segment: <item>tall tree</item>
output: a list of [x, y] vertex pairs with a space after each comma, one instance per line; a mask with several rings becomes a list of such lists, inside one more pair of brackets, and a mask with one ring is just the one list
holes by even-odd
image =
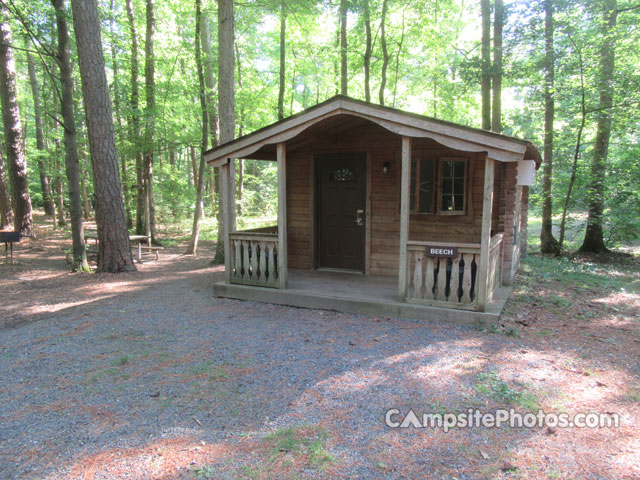
[[12, 47], [12, 34], [7, 9], [2, 5], [0, 9], [0, 94], [2, 105], [2, 112], [4, 131], [4, 137], [8, 163], [9, 177], [11, 188], [14, 223], [14, 229], [26, 236], [34, 236], [31, 200], [28, 185], [27, 165], [23, 145], [23, 135], [17, 98], [16, 77], [16, 67]]
[[72, 233], [72, 267], [74, 271], [89, 271], [86, 255], [83, 225], [83, 210], [80, 181], [80, 169], [77, 144], [73, 94], [73, 83], [69, 44], [69, 34], [66, 17], [67, 13], [64, 0], [52, 0], [56, 18], [58, 42], [57, 60], [60, 72], [61, 94], [61, 108], [65, 149], [65, 167], [68, 185], [70, 204], [70, 214]]
[[494, 35], [493, 39], [494, 53], [492, 83], [492, 119], [491, 123], [492, 131], [499, 133], [502, 131], [502, 93], [503, 45], [503, 37], [504, 9], [503, 0], [495, 0], [494, 9]]
[[96, 206], [96, 219], [99, 243], [98, 258], [98, 272], [115, 272], [136, 271], [133, 261], [126, 224], [112, 114], [105, 69], [105, 63], [101, 38], [100, 24], [96, 0], [72, 0], [72, 6], [80, 72], [81, 76], [87, 127], [93, 171]]
[[37, 162], [44, 207], [45, 215], [55, 218], [55, 205], [47, 171], [44, 160], [47, 148], [44, 133], [41, 95], [34, 62], [31, 54], [28, 50], [26, 53], [27, 59], [28, 73], [33, 99], [36, 136], [36, 147], [38, 151]]
[[[110, 0], [110, 7], [111, 12], [110, 25], [111, 49], [113, 80], [113, 91], [115, 115], [118, 125], [117, 138], [122, 136], [123, 124], [121, 112], [120, 91], [118, 79], [119, 79], [119, 66], [117, 54], [118, 48], [115, 34], [116, 26], [116, 13], [114, 0]], [[130, 207], [128, 174], [127, 163], [127, 157], [121, 154], [121, 174], [126, 215], [128, 228], [131, 228], [133, 223]]]
[[614, 93], [615, 45], [615, 38], [614, 33], [617, 21], [617, 0], [603, 0], [603, 18], [601, 22], [601, 42], [599, 56], [599, 79], [598, 83], [599, 97], [599, 108], [597, 120], [596, 135], [591, 166], [591, 175], [589, 189], [589, 209], [585, 237], [579, 251], [597, 253], [606, 251], [603, 232], [603, 220], [606, 166], [611, 132], [613, 99]]
[[370, 75], [371, 67], [372, 45], [371, 20], [370, 13], [369, 0], [363, 0], [365, 35], [365, 51], [363, 56], [364, 70], [364, 77], [365, 99], [368, 103], [371, 101]]
[[[61, 143], [57, 133], [55, 134], [54, 141], [55, 148], [53, 155], [55, 178], [54, 182], [56, 202], [57, 206], [56, 211], [58, 216], [57, 225], [64, 228], [67, 224], [65, 219], [64, 204], [64, 187], [61, 162], [60, 159], [61, 147]], [[59, 107], [59, 95], [53, 95], [53, 109], [54, 115], [51, 122], [53, 132], [58, 132], [57, 131], [60, 123], [58, 119]]]
[[202, 58], [204, 69], [204, 77], [206, 88], [206, 95], [207, 115], [209, 126], [209, 132], [208, 137], [210, 141], [210, 146], [213, 147], [217, 145], [217, 125], [218, 121], [216, 111], [216, 103], [214, 98], [216, 85], [215, 78], [215, 70], [210, 28], [210, 19], [206, 9], [202, 11], [201, 34]]
[[185, 254], [196, 255], [200, 229], [200, 219], [203, 212], [203, 194], [205, 166], [204, 152], [208, 149], [208, 133], [209, 129], [208, 120], [208, 111], [206, 101], [206, 89], [201, 51], [201, 26], [203, 21], [202, 14], [202, 0], [195, 0], [195, 21], [196, 25], [195, 38], [195, 57], [199, 88], [199, 97], [201, 109], [202, 121], [202, 143], [198, 173], [196, 202], [191, 239]]
[[387, 46], [386, 31], [386, 19], [388, 8], [388, 0], [383, 0], [380, 24], [380, 39], [383, 57], [383, 62], [381, 72], [381, 81], [379, 89], [379, 101], [380, 105], [385, 105], [385, 91], [387, 79], [387, 73], [390, 57]]
[[286, 54], [286, 11], [285, 0], [280, 0], [280, 47], [279, 82], [278, 103], [277, 110], [278, 120], [282, 120], [284, 117], [284, 104], [285, 82]]
[[400, 56], [402, 52], [405, 35], [405, 13], [403, 10], [402, 17], [402, 25], [400, 38], [398, 42], [398, 48], [396, 53], [395, 70], [394, 81], [393, 96], [392, 94], [393, 102], [393, 106], [395, 109], [396, 105], [397, 93], [398, 89], [399, 71], [401, 62], [400, 61]]
[[545, 58], [544, 62], [545, 76], [545, 85], [544, 89], [545, 105], [544, 135], [543, 170], [543, 185], [542, 196], [543, 200], [542, 213], [542, 226], [540, 236], [542, 253], [559, 253], [559, 244], [552, 234], [552, 191], [554, 132], [553, 126], [555, 115], [555, 100], [554, 81], [555, 69], [553, 7], [552, 0], [544, 0], [545, 16]]
[[[206, 8], [202, 13], [202, 28], [201, 37], [206, 90], [207, 115], [209, 126], [209, 132], [210, 146], [214, 148], [217, 144], [217, 135], [218, 121], [216, 109], [216, 102], [214, 98], [216, 85], [210, 27], [210, 20]], [[220, 190], [218, 168], [210, 169], [211, 181], [211, 196], [213, 211], [217, 217], [218, 233], [220, 239], [222, 232], [221, 226], [222, 222], [221, 211], [220, 198], [214, 194]]]
[[581, 47], [577, 46], [569, 36], [569, 38], [578, 56], [580, 77], [580, 100], [581, 118], [576, 137], [571, 173], [564, 201], [560, 226], [559, 231], [559, 237], [558, 241], [560, 251], [564, 245], [566, 219], [570, 201], [577, 174], [578, 161], [582, 144], [582, 137], [586, 124], [587, 113], [586, 104], [586, 98], [584, 74], [584, 62]]
[[481, 108], [482, 128], [486, 130], [491, 130], [491, 67], [490, 30], [491, 26], [490, 9], [490, 0], [481, 0], [481, 18], [482, 26], [481, 49]]
[[[234, 108], [235, 100], [234, 45], [234, 17], [233, 0], [218, 0], [218, 42], [219, 60], [218, 89], [220, 129], [220, 143], [225, 143], [233, 140], [235, 133], [235, 119]], [[219, 222], [218, 237], [214, 262], [223, 263], [225, 254], [222, 239], [224, 234], [223, 229], [223, 222]]]
[[[237, 175], [236, 190], [237, 212], [238, 215], [242, 215], [242, 203], [244, 184], [244, 159], [239, 158], [236, 162], [236, 169]], [[237, 80], [239, 90], [243, 90], [242, 78], [241, 59], [239, 49], [237, 43], [235, 43], [236, 58], [238, 81]], [[242, 136], [244, 131], [245, 111], [244, 104], [240, 104], [240, 108], [238, 126], [238, 135]]]
[[341, 67], [340, 72], [340, 93], [343, 95], [348, 95], [348, 74], [347, 51], [347, 0], [340, 0], [339, 14], [340, 18], [340, 63]]
[[154, 0], [146, 0], [146, 24], [145, 47], [145, 95], [146, 99], [145, 120], [145, 142], [143, 156], [143, 178], [145, 190], [145, 199], [148, 212], [147, 218], [149, 222], [148, 228], [151, 236], [152, 243], [158, 243], [156, 237], [156, 225], [155, 206], [153, 190], [153, 174], [156, 107], [155, 88], [155, 62], [154, 43], [156, 23], [154, 4]]
[[13, 213], [11, 203], [10, 193], [7, 181], [5, 169], [4, 155], [2, 154], [2, 150], [0, 147], [0, 231], [12, 225], [13, 221]]
[[132, 0], [126, 0], [126, 8], [129, 26], [129, 30], [131, 39], [131, 56], [130, 65], [131, 88], [129, 104], [129, 124], [130, 128], [129, 133], [130, 141], [135, 151], [136, 179], [136, 221], [135, 230], [137, 234], [146, 234], [144, 225], [145, 219], [144, 215], [145, 205], [143, 171], [143, 156], [140, 141], [142, 134], [140, 118], [139, 101], [139, 40]]

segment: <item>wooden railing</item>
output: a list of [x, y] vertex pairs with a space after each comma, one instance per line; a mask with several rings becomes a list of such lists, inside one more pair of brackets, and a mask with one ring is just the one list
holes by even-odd
[[477, 305], [477, 280], [480, 257], [480, 244], [445, 243], [438, 242], [437, 246], [457, 248], [457, 256], [453, 258], [440, 258], [427, 256], [427, 247], [436, 243], [409, 241], [407, 245], [407, 275], [408, 273], [406, 302], [466, 309], [475, 309]]
[[236, 233], [270, 233], [277, 234], [278, 232], [278, 226], [276, 225], [268, 225], [270, 226], [259, 227], [248, 229], [243, 230]]
[[230, 255], [231, 265], [231, 283], [266, 287], [279, 288], [279, 260], [278, 249], [279, 245], [277, 233], [266, 233], [251, 231], [229, 233], [231, 251]]
[[[406, 302], [453, 308], [470, 309], [478, 309], [478, 283], [483, 280], [479, 279], [481, 244], [431, 242], [409, 241], [407, 245], [407, 289]], [[501, 264], [503, 233], [492, 236], [489, 247], [489, 256], [487, 276], [487, 301], [491, 300], [496, 289], [501, 283]], [[437, 245], [439, 247], [449, 247], [457, 249], [457, 256], [450, 258], [440, 258], [427, 255], [428, 247]]]
[[501, 283], [501, 264], [503, 237], [504, 233], [500, 233], [493, 236], [491, 239], [489, 247], [489, 258], [487, 276], [487, 301], [490, 301], [493, 297], [495, 290]]

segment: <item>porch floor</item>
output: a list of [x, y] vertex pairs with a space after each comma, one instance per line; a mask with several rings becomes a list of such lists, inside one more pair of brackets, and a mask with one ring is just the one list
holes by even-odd
[[240, 285], [220, 282], [213, 285], [213, 296], [306, 308], [330, 310], [381, 317], [395, 317], [466, 324], [474, 324], [483, 319], [488, 325], [497, 320], [511, 291], [510, 287], [501, 287], [496, 290], [493, 301], [488, 304], [486, 312], [480, 312], [450, 308], [427, 306], [400, 302], [398, 298], [398, 281], [396, 277], [365, 275], [337, 272], [300, 270], [288, 269], [288, 288], [284, 290]]

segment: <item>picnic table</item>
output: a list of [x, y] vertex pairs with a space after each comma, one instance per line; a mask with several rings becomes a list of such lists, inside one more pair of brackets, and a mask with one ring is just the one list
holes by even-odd
[[[164, 249], [160, 247], [150, 245], [150, 241], [149, 236], [145, 235], [129, 235], [129, 239], [130, 243], [137, 243], [137, 258], [138, 263], [142, 263], [142, 250], [144, 249], [150, 252], [155, 253], [156, 261], [159, 260], [159, 251]], [[89, 243], [88, 240], [95, 240], [97, 245], [98, 239], [97, 232], [85, 232], [85, 242]]]

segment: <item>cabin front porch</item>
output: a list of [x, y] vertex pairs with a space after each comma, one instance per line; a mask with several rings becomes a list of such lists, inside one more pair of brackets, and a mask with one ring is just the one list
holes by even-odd
[[389, 276], [367, 275], [337, 272], [289, 269], [287, 289], [267, 288], [241, 284], [221, 282], [214, 284], [213, 290], [214, 296], [243, 300], [306, 308], [329, 310], [380, 317], [394, 317], [433, 321], [444, 321], [453, 323], [474, 325], [481, 321], [488, 325], [495, 323], [510, 293], [510, 287], [496, 287], [492, 300], [488, 303], [484, 312], [467, 309], [459, 309], [443, 306], [437, 306], [401, 301], [398, 296], [397, 279]]
[[[382, 275], [368, 267], [357, 273], [332, 270], [317, 264], [309, 268], [297, 268], [299, 263], [291, 259], [292, 253], [298, 253], [292, 246], [288, 217], [291, 194], [288, 190], [287, 172], [293, 171], [287, 166], [287, 148], [284, 142], [276, 144], [278, 179], [278, 223], [274, 226], [240, 231], [236, 229], [234, 179], [235, 164], [233, 158], [221, 165], [221, 179], [225, 232], [225, 281], [215, 285], [213, 295], [311, 308], [321, 308], [357, 313], [418, 318], [475, 321], [482, 317], [499, 315], [508, 293], [501, 288], [503, 273], [504, 232], [491, 232], [491, 222], [494, 199], [494, 183], [495, 160], [484, 156], [473, 162], [473, 168], [480, 173], [481, 196], [477, 214], [480, 237], [478, 243], [431, 241], [421, 235], [410, 236], [412, 224], [425, 223], [423, 218], [411, 218], [409, 207], [409, 174], [411, 170], [412, 142], [410, 137], [402, 137], [398, 166], [400, 197], [398, 231], [378, 231], [380, 224], [371, 221], [371, 208], [364, 208], [368, 215], [363, 227], [367, 230], [365, 236], [382, 233], [388, 241], [400, 247], [397, 253], [383, 255], [387, 265], [395, 266], [395, 275]], [[371, 256], [369, 246], [365, 251], [365, 265], [369, 264]], [[470, 224], [460, 221], [459, 229], [468, 229]], [[367, 198], [377, 193], [367, 187]], [[458, 224], [457, 219], [452, 217], [449, 226]]]

